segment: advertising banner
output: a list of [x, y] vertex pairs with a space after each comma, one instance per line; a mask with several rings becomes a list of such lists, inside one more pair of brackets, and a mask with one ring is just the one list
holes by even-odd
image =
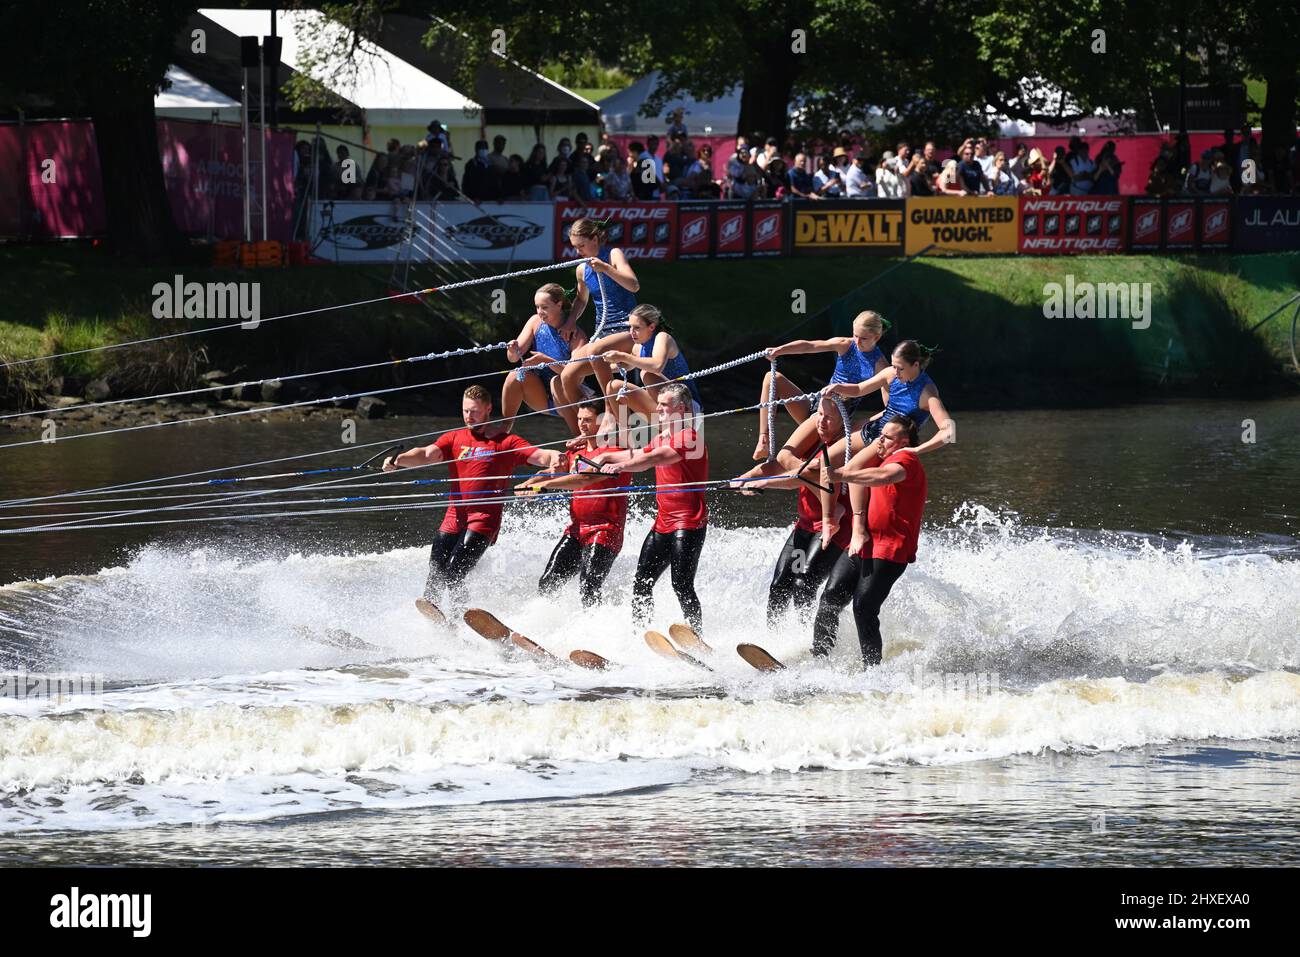
[[900, 255], [904, 248], [904, 200], [830, 200], [826, 201], [795, 201], [790, 204], [793, 221], [792, 252], [797, 255], [816, 254], [873, 253], [887, 255]]
[[593, 218], [611, 221], [608, 233], [609, 244], [621, 247], [628, 260], [641, 259], [672, 260], [675, 252], [677, 204], [652, 202], [622, 204], [604, 203], [590, 204], [567, 203], [555, 203], [554, 258], [574, 259], [578, 256], [568, 241], [568, 229], [574, 220], [581, 218]]
[[714, 216], [715, 227], [713, 255], [717, 258], [729, 258], [742, 257], [746, 254], [747, 222], [747, 207], [745, 203], [722, 202], [716, 204]]
[[779, 256], [784, 252], [785, 224], [785, 203], [778, 201], [761, 201], [752, 203], [750, 214], [749, 251], [750, 256]]
[[1163, 201], [1157, 198], [1136, 197], [1131, 200], [1130, 219], [1131, 227], [1130, 250], [1134, 252], [1153, 251], [1161, 248], [1164, 229], [1164, 214]]
[[[205, 237], [210, 234], [219, 239], [239, 239], [243, 237], [243, 173], [241, 134], [239, 126], [179, 121], [158, 121], [158, 139], [164, 177], [176, 224], [187, 235]], [[295, 134], [291, 131], [267, 131], [266, 205], [268, 238], [283, 241], [291, 238], [294, 212], [293, 153]], [[262, 239], [261, 215], [256, 213], [252, 226], [254, 239]], [[252, 189], [255, 196], [262, 192], [261, 174], [253, 176]], [[250, 148], [260, 160], [260, 147], [254, 136]]]
[[712, 251], [713, 225], [713, 203], [684, 203], [679, 204], [677, 215], [677, 246], [676, 255], [678, 259], [697, 259], [708, 258]]
[[906, 200], [905, 253], [911, 256], [933, 245], [929, 255], [996, 253], [1016, 253], [1019, 244], [1018, 225], [1019, 199], [1015, 197], [985, 196], [949, 196], [945, 197], [914, 197]]
[[1300, 196], [1240, 196], [1235, 201], [1233, 248], [1242, 251], [1272, 251], [1300, 249]]
[[[0, 235], [28, 235], [41, 238], [69, 238], [102, 235], [107, 227], [94, 125], [84, 120], [61, 120], [0, 125]], [[158, 120], [156, 128], [165, 186], [175, 224], [183, 234], [202, 238], [237, 239], [243, 238], [243, 174], [241, 136], [239, 126], [174, 120]], [[269, 239], [289, 239], [293, 218], [292, 132], [267, 132], [266, 209]], [[261, 239], [261, 215], [254, 224], [254, 238]], [[262, 180], [260, 173], [253, 184], [255, 192], [261, 192]]]
[[1198, 222], [1198, 248], [1202, 250], [1219, 250], [1231, 248], [1232, 199], [1227, 197], [1201, 199], [1200, 204], [1200, 214]]
[[1020, 252], [1037, 254], [1112, 253], [1123, 252], [1127, 245], [1127, 221], [1128, 199], [1117, 196], [1094, 197], [1025, 196], [1020, 199]]
[[521, 262], [551, 262], [554, 243], [554, 204], [550, 202], [512, 202], [508, 204], [486, 203], [479, 206], [466, 202], [440, 202], [432, 204], [436, 243], [434, 254], [438, 257], [460, 258], [472, 262], [504, 261]]
[[432, 254], [433, 238], [429, 233], [432, 216], [431, 204], [420, 204], [412, 223], [408, 224], [408, 207], [407, 203], [354, 201], [320, 201], [313, 205], [309, 222], [312, 254], [322, 259], [335, 262], [366, 262], [370, 263], [402, 261], [429, 262]]
[[1187, 251], [1195, 248], [1196, 232], [1196, 204], [1194, 200], [1166, 200], [1164, 215], [1164, 249], [1171, 251]]

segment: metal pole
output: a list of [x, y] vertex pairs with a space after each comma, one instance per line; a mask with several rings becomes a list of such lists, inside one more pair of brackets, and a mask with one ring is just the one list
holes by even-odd
[[241, 137], [242, 149], [244, 201], [244, 242], [251, 242], [251, 177], [249, 165], [251, 160], [248, 137], [248, 68], [244, 66], [242, 70]]
[[18, 108], [18, 136], [19, 140], [18, 161], [13, 177], [18, 201], [19, 219], [16, 232], [19, 239], [32, 239], [32, 225], [34, 219], [30, 194], [31, 186], [31, 178], [28, 172], [28, 144], [24, 110]]
[[215, 240], [216, 200], [216, 193], [211, 188], [219, 160], [219, 145], [218, 138], [221, 134], [221, 129], [219, 125], [219, 110], [212, 110], [210, 125], [209, 174], [208, 209], [209, 207], [207, 238], [209, 244]]
[[[274, 129], [278, 124], [278, 84], [279, 60], [272, 65], [272, 88], [270, 98], [271, 125]], [[271, 37], [277, 37], [277, 2], [273, 0], [270, 5], [271, 19]]]
[[[319, 119], [316, 123], [316, 134], [313, 141], [312, 156], [312, 210], [314, 211], [319, 200], [319, 179], [320, 159], [318, 153], [319, 147], [322, 143], [321, 132], [321, 124]], [[306, 222], [311, 223], [311, 218], [309, 214], [306, 218]]]
[[262, 218], [262, 238], [265, 242], [268, 238], [267, 190], [266, 146], [267, 130], [265, 107], [265, 75], [266, 66], [264, 56], [265, 46], [259, 42], [259, 107], [260, 129], [261, 200]]

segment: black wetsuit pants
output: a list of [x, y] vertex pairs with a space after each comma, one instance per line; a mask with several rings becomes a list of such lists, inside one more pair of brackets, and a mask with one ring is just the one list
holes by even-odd
[[436, 531], [431, 549], [428, 576], [423, 596], [436, 605], [441, 598], [441, 590], [445, 587], [448, 591], [453, 606], [462, 607], [465, 602], [464, 578], [475, 566], [491, 543], [487, 537], [467, 529], [461, 532]]
[[579, 586], [582, 604], [588, 607], [600, 602], [602, 586], [617, 556], [615, 552], [603, 545], [595, 543], [583, 546], [577, 538], [566, 534], [561, 536], [552, 553], [539, 582], [539, 590], [544, 594], [552, 594], [577, 573], [579, 580]]
[[702, 611], [694, 586], [694, 580], [707, 529], [703, 528], [662, 533], [651, 530], [643, 543], [633, 584], [633, 610], [634, 624], [639, 628], [645, 627], [653, 615], [653, 591], [655, 584], [666, 568], [670, 568], [672, 587], [678, 598], [683, 614], [692, 628], [698, 633], [702, 633]]
[[880, 559], [866, 560], [841, 552], [828, 578], [820, 599], [814, 626], [813, 654], [823, 656], [828, 655], [835, 643], [839, 615], [844, 606], [852, 602], [856, 628], [865, 667], [880, 664], [883, 644], [879, 624], [879, 613], [894, 584], [906, 569], [907, 565]]
[[823, 550], [820, 532], [807, 531], [796, 526], [787, 539], [778, 558], [769, 590], [767, 612], [769, 626], [774, 625], [792, 600], [797, 610], [806, 610], [816, 597], [817, 591], [830, 572], [842, 550], [835, 546]]

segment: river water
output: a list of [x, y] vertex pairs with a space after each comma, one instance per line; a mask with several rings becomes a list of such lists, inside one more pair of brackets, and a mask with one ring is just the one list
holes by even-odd
[[[535, 581], [564, 522], [562, 504], [519, 504], [471, 580], [473, 600], [557, 654], [586, 647], [618, 663], [601, 674], [504, 653], [462, 627], [440, 630], [414, 612], [437, 510], [361, 511], [377, 502], [269, 506], [266, 502], [428, 492], [408, 486], [376, 489], [372, 472], [162, 491], [176, 495], [229, 495], [329, 481], [328, 489], [222, 499], [223, 510], [176, 509], [202, 501], [133, 490], [0, 508], [0, 529], [72, 521], [89, 510], [135, 512], [98, 521], [149, 524], [0, 536], [0, 672], [100, 676], [102, 694], [0, 698], [0, 860], [46, 863], [457, 863], [1300, 864], [1300, 493], [1300, 399], [1261, 402], [1185, 402], [1099, 410], [959, 413], [957, 443], [925, 457], [931, 490], [919, 559], [897, 584], [882, 617], [889, 661], [863, 674], [847, 611], [830, 661], [808, 662], [809, 625], [792, 617], [769, 633], [763, 613], [769, 571], [793, 516], [793, 493], [711, 495], [712, 523], [699, 576], [713, 673], [657, 658], [630, 629], [629, 578], [650, 514], [639, 499], [602, 607], [582, 610], [573, 586], [554, 599], [539, 598]], [[341, 446], [341, 422], [322, 419], [169, 428], [0, 451], [0, 499], [9, 500], [150, 480]], [[706, 433], [714, 478], [739, 472], [754, 445], [754, 421], [712, 418]], [[357, 424], [357, 443], [380, 442], [456, 424], [409, 417]], [[776, 677], [755, 673], [731, 650], [740, 641], [758, 642], [793, 666]], [[246, 475], [360, 462], [375, 449], [222, 473]], [[658, 628], [679, 619], [666, 575], [657, 592]], [[536, 442], [559, 438], [555, 423], [530, 418], [519, 431]], [[310, 517], [275, 514], [298, 508], [326, 510]]]

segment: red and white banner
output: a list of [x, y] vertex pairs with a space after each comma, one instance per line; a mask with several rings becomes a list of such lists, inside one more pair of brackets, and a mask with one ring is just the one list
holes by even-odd
[[677, 259], [699, 259], [708, 258], [712, 253], [713, 225], [713, 203], [681, 203], [678, 208], [677, 223]]
[[1130, 249], [1134, 251], [1147, 251], [1160, 249], [1163, 241], [1164, 225], [1164, 207], [1162, 199], [1137, 197], [1131, 200], [1130, 216], [1131, 220]]
[[749, 251], [750, 256], [779, 256], [784, 252], [785, 224], [785, 204], [779, 201], [761, 201], [753, 203], [750, 214]]
[[1159, 250], [1171, 251], [1222, 250], [1232, 248], [1233, 198], [1168, 198], [1133, 197], [1131, 201], [1131, 224], [1129, 250], [1136, 253]]
[[731, 258], [742, 257], [746, 254], [747, 224], [747, 208], [745, 203], [722, 202], [715, 205], [715, 235], [713, 255], [717, 258]]
[[1033, 197], [1021, 197], [1021, 223], [1019, 251], [1023, 253], [1045, 254], [1096, 253], [1121, 253], [1127, 247], [1127, 224], [1128, 198], [1116, 196], [1096, 197], [1067, 197], [1063, 196]]
[[606, 237], [610, 245], [620, 247], [629, 260], [634, 259], [670, 260], [675, 258], [676, 245], [677, 203], [584, 204], [578, 203], [557, 203], [555, 207], [555, 257], [562, 259], [577, 259], [577, 254], [569, 242], [568, 229], [574, 221], [581, 218], [592, 218], [611, 221]]
[[1225, 197], [1201, 200], [1198, 231], [1199, 248], [1203, 250], [1229, 249], [1231, 245], [1232, 213], [1232, 200]]
[[1185, 201], [1168, 201], [1165, 207], [1164, 246], [1165, 250], [1193, 250], [1196, 244], [1196, 203], [1193, 199]]

